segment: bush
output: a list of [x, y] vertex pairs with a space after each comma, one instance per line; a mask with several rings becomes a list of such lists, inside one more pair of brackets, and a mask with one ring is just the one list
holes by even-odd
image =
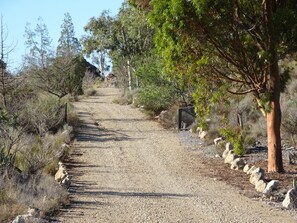
[[24, 111], [20, 113], [20, 119], [23, 125], [27, 126], [27, 130], [43, 135], [50, 130], [57, 130], [62, 124], [64, 120], [64, 107], [61, 107], [58, 98], [50, 95], [40, 95], [36, 98], [32, 99], [28, 101], [24, 110]]
[[72, 126], [74, 128], [78, 127], [81, 123], [81, 121], [78, 116], [75, 110], [73, 105], [69, 103], [68, 102], [68, 106], [67, 121], [68, 125]]
[[125, 89], [121, 96], [117, 99], [113, 100], [113, 104], [114, 103], [122, 105], [128, 105], [133, 103], [133, 100], [138, 90], [132, 90], [132, 91]]
[[173, 88], [169, 86], [163, 86], [149, 85], [145, 87], [140, 89], [137, 95], [136, 100], [138, 104], [144, 106], [144, 109], [152, 111], [156, 114], [158, 114], [162, 111], [168, 109], [171, 104], [175, 101], [175, 94]]
[[[24, 214], [28, 207], [34, 207], [42, 210], [45, 214], [49, 215], [60, 208], [63, 205], [69, 204], [69, 198], [66, 189], [60, 186], [54, 181], [53, 177], [50, 176], [39, 171], [38, 173], [24, 177], [20, 175], [11, 178], [7, 177], [3, 177], [2, 182], [0, 185], [0, 222], [8, 222], [20, 214]], [[4, 212], [2, 215], [2, 211]]]
[[15, 164], [21, 171], [28, 172], [33, 174], [40, 170], [45, 170], [46, 173], [54, 174], [55, 170], [58, 166], [57, 165], [58, 161], [68, 153], [67, 148], [62, 146], [66, 142], [70, 141], [69, 130], [61, 130], [54, 135], [50, 134], [46, 134], [46, 135], [42, 137], [38, 136], [32, 136], [28, 135], [24, 137], [20, 143], [23, 145], [16, 156], [16, 160]]
[[246, 150], [244, 144], [244, 138], [242, 132], [239, 128], [234, 128], [227, 126], [229, 127], [223, 128], [220, 131], [220, 132], [222, 136], [223, 136], [229, 141], [233, 144], [234, 149], [234, 153], [241, 156], [241, 155], [245, 154]]

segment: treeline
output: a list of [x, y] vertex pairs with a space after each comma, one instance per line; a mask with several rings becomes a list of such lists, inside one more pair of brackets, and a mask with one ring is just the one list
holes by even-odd
[[[296, 71], [294, 71], [297, 45], [297, 6], [295, 0], [283, 1], [265, 1], [261, 2], [241, 1], [200, 0], [196, 1], [177, 0], [171, 1], [161, 0], [132, 0], [124, 3], [117, 16], [111, 17], [106, 11], [97, 18], [93, 18], [85, 28], [89, 34], [82, 40], [88, 53], [99, 58], [108, 53], [114, 64], [113, 72], [117, 75], [119, 85], [126, 89], [127, 102], [133, 102], [157, 114], [175, 104], [179, 106], [193, 104], [198, 115], [198, 123], [202, 129], [210, 129], [214, 123], [207, 122], [208, 118], [213, 121], [220, 123], [222, 129], [219, 134], [224, 136], [234, 143], [238, 154], [243, 154], [246, 149], [246, 141], [253, 142], [251, 135], [258, 136], [267, 136], [268, 156], [268, 172], [283, 172], [281, 128], [290, 133], [292, 140], [296, 135], [296, 116], [289, 112], [296, 104], [296, 100], [289, 95], [297, 93], [293, 89], [296, 84]], [[229, 113], [236, 111], [241, 120], [243, 114], [246, 121], [245, 126], [237, 127]], [[281, 101], [285, 109], [286, 117], [281, 115]], [[266, 124], [259, 126], [260, 120], [266, 120]], [[259, 129], [263, 129], [261, 133], [254, 133]], [[287, 99], [292, 100], [289, 104]]]

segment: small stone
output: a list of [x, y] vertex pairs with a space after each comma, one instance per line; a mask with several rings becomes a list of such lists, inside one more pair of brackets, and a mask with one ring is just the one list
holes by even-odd
[[250, 168], [249, 164], [246, 164], [243, 169], [244, 173], [247, 173], [248, 172]]
[[260, 180], [255, 183], [255, 187], [256, 191], [261, 193], [265, 190], [266, 186], [266, 183], [262, 180]]
[[59, 182], [59, 183], [63, 181], [63, 179], [65, 179], [66, 178], [68, 174], [66, 170], [65, 165], [61, 162], [59, 162], [59, 168], [55, 175], [55, 181]]
[[295, 189], [290, 189], [287, 193], [285, 197], [285, 198], [282, 203], [283, 207], [287, 208], [288, 209], [292, 209], [297, 207], [297, 190]]
[[249, 180], [251, 184], [256, 185], [256, 183], [260, 180], [264, 178], [262, 173], [258, 172], [254, 172], [256, 173], [252, 173], [250, 177], [250, 180]]
[[204, 139], [206, 137], [207, 133], [207, 131], [205, 131], [201, 130], [200, 132], [199, 130], [199, 137], [200, 139]]
[[243, 159], [239, 158], [237, 158], [232, 161], [234, 162], [231, 162], [231, 169], [236, 170], [242, 169], [244, 165], [245, 164]]
[[253, 174], [252, 173], [256, 168], [257, 167], [253, 166], [248, 170], [247, 174], [249, 175]]
[[216, 158], [220, 158], [222, 157], [218, 154], [216, 154], [215, 156]]
[[219, 144], [219, 142], [223, 141], [223, 138], [221, 137], [214, 139], [214, 143], [215, 145]]
[[229, 151], [227, 156], [226, 157], [224, 161], [224, 163], [228, 163], [231, 164], [237, 157], [234, 153], [233, 151]]
[[264, 191], [263, 192], [264, 195], [269, 196], [271, 195], [272, 191], [277, 189], [279, 185], [280, 184], [278, 180], [271, 180], [267, 185]]

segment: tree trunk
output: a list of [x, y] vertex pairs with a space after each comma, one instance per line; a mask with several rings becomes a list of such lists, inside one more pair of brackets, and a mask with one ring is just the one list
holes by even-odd
[[275, 98], [270, 104], [271, 108], [271, 110], [267, 115], [267, 130], [268, 152], [268, 172], [284, 172], [282, 159], [281, 140], [280, 132], [281, 118], [281, 111], [280, 106], [279, 99]]
[[127, 67], [128, 79], [128, 83], [129, 91], [133, 90], [132, 89], [132, 83], [131, 70], [130, 65], [130, 61], [128, 58], [127, 63]]
[[270, 111], [267, 112], [267, 133], [268, 155], [268, 172], [284, 172], [283, 164], [282, 160], [281, 139], [280, 133], [281, 121], [280, 95], [281, 88], [280, 85], [280, 79], [276, 41], [277, 32], [274, 29], [274, 27], [271, 23], [274, 14], [276, 10], [276, 0], [263, 0], [264, 13], [264, 18], [267, 37], [267, 41], [268, 53], [269, 56], [268, 61], [268, 78], [269, 76], [268, 87], [269, 101]]
[[267, 133], [268, 155], [268, 172], [280, 172], [278, 173], [284, 172], [283, 164], [282, 160], [281, 137], [280, 133], [281, 121], [280, 95], [281, 88], [280, 83], [280, 77], [279, 70], [277, 53], [275, 48], [272, 43], [270, 49], [271, 55], [269, 63], [269, 73], [270, 75], [268, 91], [269, 95], [269, 110], [266, 117], [267, 121]]

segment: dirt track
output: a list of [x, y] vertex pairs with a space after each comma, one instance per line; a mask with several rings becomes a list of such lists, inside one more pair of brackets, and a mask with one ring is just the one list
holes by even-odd
[[[74, 175], [71, 189], [75, 192], [71, 194], [72, 204], [69, 209], [64, 210], [59, 220], [63, 222], [105, 222], [125, 222], [129, 223], [148, 222], [196, 222], [207, 223], [220, 222], [225, 223], [238, 222], [242, 223], [279, 222], [285, 223], [297, 221], [291, 217], [287, 211], [282, 211], [270, 208], [259, 201], [253, 201], [241, 195], [234, 189], [224, 183], [203, 176], [199, 173], [200, 169], [205, 168], [201, 162], [199, 157], [183, 147], [174, 133], [162, 129], [158, 123], [149, 120], [138, 109], [111, 103], [118, 94], [118, 90], [110, 88], [98, 89], [98, 95], [74, 104], [84, 123], [81, 128], [74, 144], [74, 151], [68, 166], [70, 173]], [[99, 121], [99, 126], [95, 125], [95, 121]]]

